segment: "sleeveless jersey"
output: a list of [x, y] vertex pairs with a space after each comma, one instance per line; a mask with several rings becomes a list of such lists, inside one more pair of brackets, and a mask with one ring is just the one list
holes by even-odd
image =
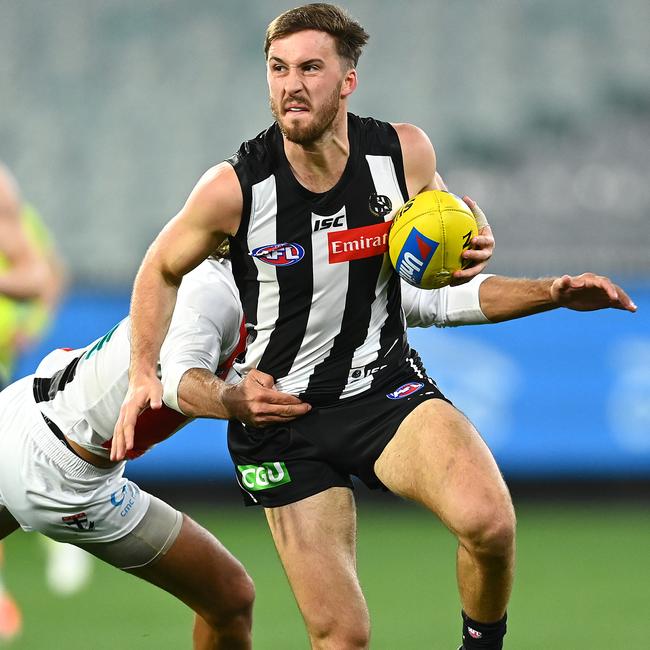
[[[157, 410], [146, 409], [138, 419], [135, 430], [135, 445], [128, 458], [138, 457], [153, 445], [169, 436], [189, 421], [188, 417], [170, 407], [178, 408], [176, 392], [183, 373], [190, 368], [206, 368], [223, 378], [243, 343], [242, 313], [232, 276], [226, 264], [213, 260], [206, 260], [183, 279], [168, 333], [161, 349], [159, 371], [164, 387], [164, 406]], [[43, 359], [35, 372], [33, 384], [34, 398], [43, 415], [68, 437], [95, 454], [108, 458], [113, 431], [120, 409], [128, 388], [128, 372], [130, 356], [130, 320], [126, 318], [103, 336], [84, 348], [54, 350]]]
[[388, 229], [395, 212], [408, 198], [398, 135], [390, 124], [348, 114], [349, 159], [339, 182], [326, 193], [314, 193], [303, 187], [292, 174], [284, 150], [282, 135], [277, 124], [244, 144], [228, 162], [234, 167], [242, 189], [244, 204], [240, 229], [230, 241], [233, 270], [244, 310], [248, 336], [246, 356], [234, 368], [243, 375], [254, 367], [273, 376], [278, 388], [319, 406], [366, 391], [383, 369], [406, 358], [407, 345], [400, 303], [400, 283], [387, 255]]

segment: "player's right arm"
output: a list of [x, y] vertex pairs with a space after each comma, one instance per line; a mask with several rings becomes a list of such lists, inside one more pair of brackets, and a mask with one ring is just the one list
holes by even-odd
[[162, 386], [157, 374], [158, 357], [174, 308], [177, 292], [183, 276], [205, 259], [228, 235], [235, 234], [240, 223], [243, 204], [241, 188], [234, 170], [228, 163], [221, 163], [204, 174], [195, 187], [181, 210], [161, 231], [148, 250], [135, 279], [131, 303], [131, 360], [129, 374], [129, 387], [115, 427], [111, 455], [111, 460], [122, 460], [133, 445], [135, 423], [140, 412], [146, 407], [159, 408], [162, 403]]

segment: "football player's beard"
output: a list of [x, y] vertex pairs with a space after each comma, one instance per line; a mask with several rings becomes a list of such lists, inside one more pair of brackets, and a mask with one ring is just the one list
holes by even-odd
[[[301, 145], [309, 145], [319, 140], [330, 127], [337, 116], [340, 104], [340, 94], [342, 83], [335, 88], [317, 114], [311, 105], [310, 113], [313, 119], [307, 124], [291, 123], [290, 112], [284, 114], [284, 120], [280, 109], [274, 100], [270, 97], [270, 105], [271, 111], [276, 120], [283, 135], [291, 142]], [[296, 101], [300, 101], [299, 97], [295, 97]]]

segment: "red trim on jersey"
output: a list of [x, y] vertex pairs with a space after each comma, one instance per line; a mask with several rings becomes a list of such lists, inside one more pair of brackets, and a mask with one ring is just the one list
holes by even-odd
[[216, 374], [220, 379], [224, 379], [238, 356], [246, 349], [247, 336], [247, 332], [245, 323], [245, 319], [243, 319], [240, 325], [239, 336], [239, 340], [233, 351], [226, 361], [218, 368]]

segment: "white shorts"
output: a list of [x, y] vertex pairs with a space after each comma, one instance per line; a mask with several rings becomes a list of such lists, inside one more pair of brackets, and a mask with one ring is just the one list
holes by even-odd
[[58, 541], [76, 544], [110, 542], [128, 535], [141, 521], [149, 509], [151, 496], [123, 476], [125, 462], [108, 469], [100, 469], [88, 463], [69, 450], [47, 426], [33, 398], [32, 387], [33, 377], [27, 377], [11, 385], [0, 393], [0, 507], [5, 506], [25, 531], [36, 530]]

